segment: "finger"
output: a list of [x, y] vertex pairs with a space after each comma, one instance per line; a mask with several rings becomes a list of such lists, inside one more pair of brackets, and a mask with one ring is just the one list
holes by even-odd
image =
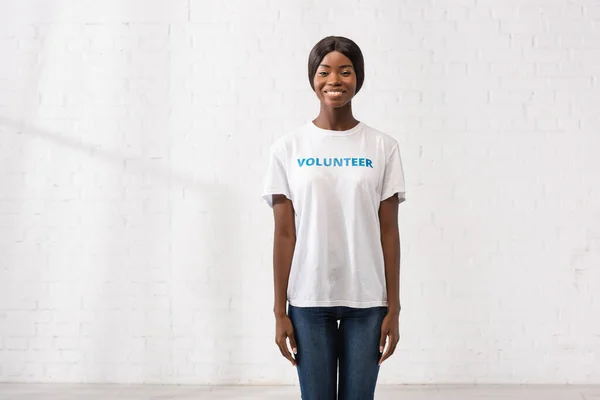
[[293, 353], [296, 354], [297, 354], [297, 347], [294, 333], [291, 333], [289, 336], [290, 345]]
[[284, 344], [279, 344], [279, 348], [282, 355], [286, 358], [291, 361], [293, 361], [293, 359], [289, 351], [287, 344], [287, 342], [282, 343]]
[[385, 352], [380, 359], [378, 364], [381, 365], [390, 355], [390, 347], [389, 345]]
[[396, 347], [397, 341], [391, 337], [387, 348], [385, 352], [381, 358], [379, 362], [379, 366], [380, 365], [388, 358], [394, 353]]
[[287, 342], [284, 342], [283, 346], [278, 344], [282, 356], [289, 360], [294, 366], [296, 365], [295, 361], [288, 349], [287, 346]]
[[287, 359], [293, 364], [294, 364], [294, 361], [291, 355], [287, 349], [287, 345], [284, 347], [279, 347], [281, 353], [283, 357]]
[[380, 339], [379, 348], [379, 352], [382, 353], [385, 347], [387, 334], [386, 334], [387, 332], [382, 331]]

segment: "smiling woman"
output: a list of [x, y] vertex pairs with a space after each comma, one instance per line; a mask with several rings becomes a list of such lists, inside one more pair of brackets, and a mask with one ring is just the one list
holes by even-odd
[[274, 212], [275, 225], [273, 255], [274, 286], [274, 309], [276, 324], [276, 342], [282, 355], [297, 367], [303, 399], [373, 400], [380, 364], [393, 353], [399, 338], [399, 261], [398, 204], [405, 199], [404, 178], [398, 141], [353, 117], [351, 100], [361, 89], [364, 79], [364, 63], [362, 53], [354, 42], [347, 38], [330, 36], [317, 43], [310, 53], [308, 63], [309, 82], [320, 102], [320, 111], [316, 119], [280, 138], [271, 146], [269, 165], [263, 196]]
[[327, 72], [327, 68], [331, 68], [329, 53], [335, 52], [343, 56], [341, 60], [337, 56], [335, 61], [343, 61], [345, 57], [346, 63], [341, 63], [337, 65], [337, 69], [351, 68], [356, 77], [356, 83], [355, 94], [359, 93], [364, 81], [364, 61], [362, 53], [359, 47], [351, 40], [344, 38], [337, 38], [332, 36], [325, 38], [315, 45], [309, 55], [308, 64], [308, 77], [312, 89], [316, 91], [314, 84], [315, 75], [317, 75], [317, 71], [321, 66], [324, 70], [318, 73]]
[[[336, 109], [343, 114], [343, 119], [351, 121], [355, 118], [348, 118], [351, 108], [350, 101], [358, 92], [362, 86], [364, 79], [364, 64], [362, 54], [359, 47], [344, 38], [329, 37], [323, 40], [314, 47], [309, 56], [309, 77], [311, 86], [322, 103], [321, 115], [325, 113], [327, 108]], [[327, 125], [322, 121], [318, 121], [317, 125]]]

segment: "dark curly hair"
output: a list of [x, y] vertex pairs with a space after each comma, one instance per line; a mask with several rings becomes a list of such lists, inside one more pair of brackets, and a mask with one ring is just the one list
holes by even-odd
[[351, 60], [355, 71], [357, 80], [356, 93], [358, 93], [363, 84], [364, 78], [364, 60], [361, 50], [355, 42], [347, 38], [338, 36], [328, 36], [319, 41], [312, 49], [309, 55], [308, 62], [308, 76], [311, 87], [314, 91], [314, 84], [313, 80], [319, 65], [324, 57], [330, 52], [337, 51], [343, 54]]

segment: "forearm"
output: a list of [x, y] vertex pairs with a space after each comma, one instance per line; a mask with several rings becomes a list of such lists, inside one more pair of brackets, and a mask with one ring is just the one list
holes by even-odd
[[388, 312], [400, 312], [399, 288], [400, 284], [399, 280], [400, 274], [400, 245], [399, 232], [397, 228], [391, 229], [382, 232], [381, 237], [385, 268], [386, 285], [388, 306]]
[[274, 308], [273, 310], [276, 316], [286, 314], [287, 289], [292, 260], [296, 241], [295, 237], [290, 235], [280, 235], [276, 234], [274, 238], [273, 261], [274, 283]]

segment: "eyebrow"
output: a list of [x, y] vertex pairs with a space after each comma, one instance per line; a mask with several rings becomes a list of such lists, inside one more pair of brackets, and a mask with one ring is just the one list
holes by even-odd
[[[349, 67], [353, 68], [353, 66], [351, 65], [341, 65], [343, 66], [339, 66], [339, 68], [344, 68]], [[326, 68], [331, 68], [331, 66], [324, 64], [320, 64], [319, 66], [328, 67]]]

